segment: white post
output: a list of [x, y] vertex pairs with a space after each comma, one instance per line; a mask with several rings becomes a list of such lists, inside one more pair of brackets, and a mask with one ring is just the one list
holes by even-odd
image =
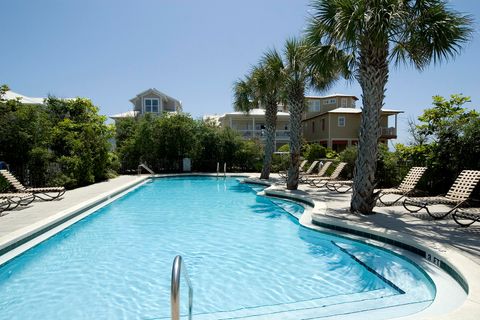
[[252, 137], [255, 137], [256, 135], [255, 129], [256, 131], [255, 124], [255, 119], [256, 118], [252, 117], [253, 129], [252, 133]]
[[397, 135], [397, 114], [395, 114], [395, 135]]
[[224, 177], [226, 177], [226, 161], [224, 164]]

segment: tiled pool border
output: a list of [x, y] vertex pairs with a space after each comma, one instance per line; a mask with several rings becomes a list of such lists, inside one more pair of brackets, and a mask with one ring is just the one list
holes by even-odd
[[328, 229], [342, 232], [356, 235], [365, 238], [370, 239], [392, 245], [408, 251], [420, 256], [424, 258], [438, 266], [444, 271], [452, 277], [464, 290], [468, 295], [469, 289], [468, 284], [464, 278], [455, 270], [447, 263], [440, 258], [434, 257], [429, 253], [424, 250], [408, 244], [389, 238], [381, 236], [375, 234], [354, 229], [327, 223], [322, 222], [312, 219], [312, 224]]
[[[332, 230], [355, 235], [360, 237], [377, 241], [388, 244], [413, 253], [423, 258], [439, 267], [453, 278], [462, 288], [468, 295], [469, 291], [469, 286], [467, 282], [460, 273], [455, 270], [452, 266], [441, 258], [426, 251], [425, 249], [402, 242], [391, 238], [378, 235], [374, 233], [337, 225], [338, 224], [322, 222], [312, 218], [312, 224]], [[295, 193], [287, 192], [270, 188], [266, 188], [265, 191], [266, 195], [288, 199], [301, 202], [311, 206], [314, 205], [312, 200], [307, 198], [304, 194], [299, 195]], [[246, 182], [251, 183], [255, 183], [264, 185], [268, 185], [268, 183], [254, 179], [246, 179]]]
[[[383, 236], [376, 233], [382, 233], [382, 230], [375, 230], [365, 226], [353, 225], [340, 219], [337, 219], [325, 214], [327, 208], [323, 202], [319, 201], [315, 201], [309, 196], [307, 192], [293, 192], [285, 189], [277, 185], [270, 183], [270, 186], [264, 190], [267, 195], [273, 191], [274, 196], [282, 196], [297, 201], [300, 199], [310, 199], [316, 206], [313, 214], [307, 214], [308, 218], [312, 220], [306, 224], [304, 220], [301, 224], [308, 228], [317, 227], [331, 230], [339, 235], [344, 234], [349, 234], [354, 237], [359, 237], [359, 240], [364, 239], [364, 242], [372, 241], [412, 253], [420, 259], [436, 266], [451, 277], [451, 279], [457, 283], [467, 295], [467, 299], [461, 306], [450, 313], [436, 316], [442, 319], [476, 319], [480, 310], [480, 294], [478, 287], [475, 283], [478, 279], [480, 275], [477, 264], [462, 255], [458, 249], [450, 248], [446, 251], [438, 248], [431, 240], [422, 238], [422, 241], [417, 241], [414, 236], [395, 232], [389, 237]], [[248, 179], [248, 183], [254, 183], [259, 180], [261, 184], [268, 185], [268, 182], [257, 179]], [[405, 241], [400, 241], [393, 238], [404, 238], [406, 236]], [[455, 260], [459, 268], [454, 267], [452, 261]], [[429, 317], [422, 316], [422, 318], [431, 318]], [[473, 309], [477, 311], [472, 313]]]

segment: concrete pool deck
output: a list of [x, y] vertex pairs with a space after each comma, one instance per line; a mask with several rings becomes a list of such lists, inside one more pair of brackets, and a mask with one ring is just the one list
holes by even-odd
[[[316, 221], [355, 230], [366, 230], [372, 233], [381, 234], [405, 243], [418, 243], [435, 254], [458, 266], [458, 272], [467, 280], [469, 287], [469, 294], [467, 300], [461, 308], [446, 316], [436, 316], [436, 319], [480, 319], [480, 223], [474, 224], [468, 228], [459, 227], [453, 220], [449, 219], [438, 221], [433, 221], [423, 214], [407, 214], [405, 209], [401, 206], [383, 207], [375, 207], [377, 214], [368, 216], [355, 215], [348, 212], [351, 193], [341, 194], [333, 193], [323, 188], [319, 189], [301, 184], [298, 191], [293, 193], [307, 202], [313, 202], [315, 206], [306, 224]], [[108, 181], [68, 191], [61, 199], [49, 202], [37, 201], [24, 208], [3, 212], [0, 218], [0, 252], [4, 253], [14, 242], [29, 235], [34, 235], [43, 225], [52, 224], [80, 211], [89, 209], [121, 192], [145, 181], [150, 176], [120, 176]], [[272, 185], [269, 189], [274, 191], [285, 192], [284, 185], [276, 174], [266, 183]], [[446, 208], [439, 205], [438, 210]], [[253, 178], [259, 176], [248, 174]], [[320, 227], [312, 225], [315, 229]]]

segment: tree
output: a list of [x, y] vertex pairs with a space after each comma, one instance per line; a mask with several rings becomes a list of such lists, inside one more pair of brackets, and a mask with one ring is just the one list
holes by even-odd
[[56, 181], [69, 187], [76, 187], [86, 185], [103, 180], [107, 178], [112, 158], [110, 155], [110, 144], [109, 139], [113, 138], [113, 130], [105, 124], [106, 117], [98, 114], [98, 107], [94, 106], [90, 100], [83, 98], [78, 98], [70, 100], [65, 100], [49, 97], [46, 101], [46, 106], [53, 124], [51, 136], [51, 143], [49, 147], [61, 169]]
[[21, 180], [26, 181], [26, 172], [30, 172], [28, 179], [30, 183], [45, 185], [45, 169], [51, 157], [48, 147], [51, 140], [51, 131], [52, 125], [45, 107], [41, 106], [24, 104], [19, 100], [7, 100], [3, 98], [4, 94], [8, 91], [8, 86], [5, 85], [0, 87], [0, 159], [7, 162]]
[[258, 66], [255, 66], [245, 80], [237, 81], [234, 87], [235, 95], [235, 100], [234, 107], [236, 111], [248, 112], [253, 108], [260, 106], [265, 107], [265, 124], [266, 138], [262, 171], [260, 178], [265, 179], [269, 178], [272, 162], [272, 156], [275, 149], [275, 139], [277, 112], [278, 104], [282, 101], [283, 75], [283, 63], [280, 54], [275, 50], [270, 50], [264, 54]]
[[470, 98], [462, 95], [451, 95], [449, 101], [440, 96], [433, 96], [433, 106], [424, 110], [423, 114], [418, 117], [419, 123], [416, 127], [417, 134], [425, 136], [427, 144], [425, 146], [426, 148], [418, 150], [420, 146], [412, 146], [413, 152], [423, 151], [425, 160], [429, 168], [428, 174], [432, 176], [430, 188], [439, 192], [446, 192], [445, 187], [451, 184], [459, 173], [464, 169], [480, 169], [480, 156], [477, 137], [478, 138], [480, 131], [477, 126], [480, 121], [480, 115], [477, 111], [464, 108], [465, 103], [470, 102]]
[[244, 141], [239, 134], [230, 128], [221, 128], [213, 123], [193, 119], [187, 114], [164, 114], [160, 116], [154, 116], [149, 113], [141, 117], [117, 121], [116, 136], [118, 157], [122, 165], [122, 171], [136, 170], [139, 162], [146, 162], [155, 171], [178, 171], [182, 169], [180, 164], [183, 157], [188, 157], [192, 159], [192, 168], [196, 171], [212, 171], [216, 169], [216, 162], [227, 163], [229, 171], [241, 169], [247, 171], [259, 168], [258, 161], [261, 155], [261, 147], [253, 141]]
[[9, 163], [11, 169], [25, 184], [43, 186], [51, 184], [60, 184], [70, 188], [95, 182], [107, 178], [115, 166], [115, 157], [110, 151], [110, 144], [109, 140], [112, 136], [111, 127], [104, 124], [106, 117], [98, 115], [98, 109], [88, 99], [81, 99], [63, 100], [50, 97], [41, 105], [23, 104], [21, 100], [7, 100], [2, 97], [9, 88], [3, 85], [0, 89], [0, 159]]
[[406, 63], [412, 64], [421, 71], [432, 61], [436, 63], [456, 55], [461, 48], [461, 44], [467, 41], [472, 33], [472, 18], [449, 9], [443, 0], [431, 0], [427, 1], [413, 0], [316, 0], [312, 5], [314, 11], [307, 32], [310, 41], [319, 45], [332, 47], [350, 57], [349, 66], [361, 87], [363, 104], [359, 141], [359, 151], [355, 167], [353, 191], [351, 203], [351, 211], [370, 215], [375, 204], [374, 190], [378, 140], [380, 135], [379, 125], [380, 111], [384, 103], [385, 89], [388, 78], [390, 60], [398, 65]]
[[[284, 58], [284, 85], [285, 95], [290, 115], [290, 164], [288, 172], [287, 189], [294, 190], [298, 189], [300, 160], [302, 140], [302, 116], [305, 106], [305, 93], [308, 88], [312, 88], [321, 91], [326, 89], [331, 86], [336, 79], [338, 79], [342, 64], [344, 60], [333, 61], [331, 55], [324, 54], [320, 57], [319, 53], [324, 53], [324, 47], [315, 48], [305, 39], [297, 39], [293, 38], [286, 41], [283, 54]], [[325, 63], [328, 59], [332, 64]]]

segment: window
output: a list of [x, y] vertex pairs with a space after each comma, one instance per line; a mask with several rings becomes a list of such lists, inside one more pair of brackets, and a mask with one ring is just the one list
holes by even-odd
[[309, 112], [319, 112], [320, 110], [320, 100], [310, 100], [309, 103]]
[[327, 104], [335, 104], [336, 102], [336, 98], [330, 98], [332, 99], [328, 99], [324, 100], [324, 102], [322, 103]]
[[312, 133], [316, 132], [315, 131], [315, 121], [312, 121]]
[[338, 127], [345, 127], [345, 116], [338, 116]]
[[145, 109], [145, 113], [158, 113], [159, 111], [159, 100], [157, 99], [145, 99], [144, 101]]
[[325, 125], [326, 121], [324, 117], [322, 120], [322, 131], [325, 131]]
[[348, 102], [347, 98], [342, 98], [341, 101], [341, 107], [345, 107], [344, 108], [348, 106]]

